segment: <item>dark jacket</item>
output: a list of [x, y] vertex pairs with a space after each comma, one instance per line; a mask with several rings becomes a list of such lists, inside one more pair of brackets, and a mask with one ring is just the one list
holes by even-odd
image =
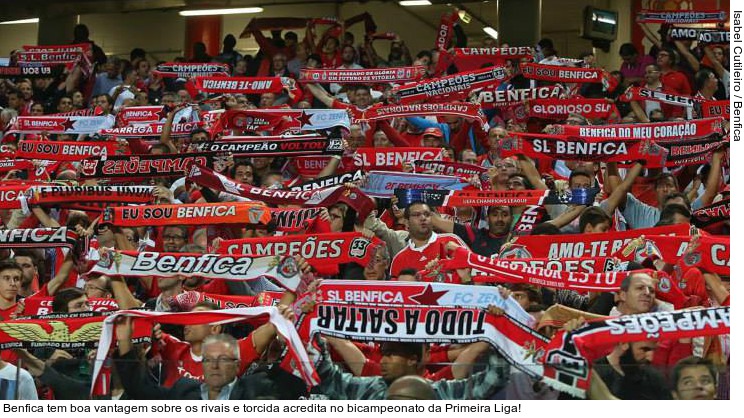
[[[133, 399], [162, 400], [166, 399], [181, 400], [201, 400], [201, 382], [193, 379], [181, 378], [169, 389], [158, 385], [148, 377], [144, 365], [137, 357], [134, 350], [123, 356], [114, 355], [117, 370], [126, 393]], [[263, 369], [251, 374], [245, 375], [239, 378], [230, 395], [230, 400], [277, 399], [296, 399], [307, 396], [307, 388], [303, 381], [276, 366], [269, 369]]]

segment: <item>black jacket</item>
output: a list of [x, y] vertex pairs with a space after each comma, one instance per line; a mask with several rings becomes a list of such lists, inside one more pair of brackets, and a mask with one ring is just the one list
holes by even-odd
[[[201, 382], [187, 378], [180, 378], [170, 389], [158, 385], [148, 377], [144, 366], [133, 350], [123, 356], [114, 355], [115, 364], [125, 391], [131, 399], [138, 399], [161, 400], [167, 399], [182, 400], [201, 400]], [[270, 369], [263, 369], [251, 374], [246, 374], [239, 378], [230, 395], [229, 400], [278, 399], [296, 399], [307, 396], [307, 387], [302, 380], [288, 373], [276, 365]]]

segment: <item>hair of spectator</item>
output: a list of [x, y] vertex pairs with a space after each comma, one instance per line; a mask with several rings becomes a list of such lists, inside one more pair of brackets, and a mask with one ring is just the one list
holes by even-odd
[[416, 276], [418, 272], [415, 268], [405, 268], [401, 270], [400, 269], [399, 275], [407, 275]]
[[6, 270], [17, 270], [23, 273], [23, 270], [19, 264], [13, 259], [8, 259], [0, 261], [0, 272], [2, 272]]
[[569, 183], [570, 185], [574, 177], [580, 176], [584, 176], [590, 179], [591, 180], [593, 180], [593, 175], [587, 170], [582, 168], [578, 168], [573, 170], [570, 174], [569, 179]]
[[560, 229], [555, 224], [548, 222], [543, 222], [536, 225], [531, 231], [530, 235], [560, 235], [561, 233]]
[[426, 203], [422, 201], [412, 201], [404, 210], [404, 218], [406, 219], [410, 219], [410, 208], [416, 205], [421, 205], [425, 206], [430, 209], [431, 209], [429, 205]]
[[679, 189], [678, 182], [676, 177], [673, 173], [669, 172], [662, 172], [655, 178], [654, 183], [654, 188], [658, 188], [661, 183], [667, 178], [671, 178], [673, 181], [677, 189]]
[[710, 69], [706, 68], [701, 68], [695, 75], [694, 79], [695, 83], [696, 90], [702, 90], [708, 80], [710, 76], [714, 74]]
[[637, 55], [638, 51], [636, 47], [631, 43], [625, 43], [620, 46], [619, 53], [620, 56], [628, 56]]
[[174, 228], [179, 230], [182, 234], [183, 235], [183, 239], [188, 239], [188, 229], [186, 226], [182, 225], [168, 225], [170, 226], [166, 226], [163, 230], [163, 234], [165, 234], [165, 231], [170, 228]]
[[687, 218], [691, 218], [691, 213], [689, 208], [683, 205], [676, 203], [669, 203], [664, 206], [660, 214], [660, 220], [673, 219], [674, 215], [677, 214], [681, 215]]
[[84, 228], [88, 228], [91, 222], [88, 216], [85, 212], [77, 211], [71, 211], [68, 217], [66, 224], [67, 228], [72, 229], [77, 225], [81, 225]]
[[20, 249], [14, 250], [14, 258], [21, 257], [27, 257], [31, 259], [31, 263], [36, 267], [40, 266], [39, 265], [39, 261], [40, 261], [39, 257], [35, 251], [31, 249], [26, 249], [22, 248]]
[[232, 335], [226, 334], [221, 333], [207, 336], [202, 343], [202, 356], [206, 351], [207, 346], [214, 344], [226, 344], [230, 349], [233, 353], [236, 360], [240, 360], [240, 351], [239, 346], [237, 341]]
[[669, 201], [673, 199], [681, 198], [688, 209], [691, 208], [691, 203], [688, 196], [684, 193], [680, 192], [673, 192], [666, 196], [663, 202], [662, 206], [666, 206]]
[[579, 233], [584, 233], [586, 226], [590, 225], [593, 227], [603, 223], [611, 224], [612, 220], [610, 216], [601, 208], [596, 206], [591, 206], [584, 209], [580, 215], [579, 224]]
[[85, 293], [82, 289], [74, 287], [69, 287], [64, 289], [59, 290], [54, 296], [52, 303], [52, 311], [56, 313], [64, 313], [68, 312], [68, 303], [71, 301], [79, 298], [85, 296]]
[[508, 181], [516, 177], [522, 178], [525, 188], [529, 190], [533, 190], [534, 186], [529, 180], [526, 176], [520, 173], [514, 173], [509, 176], [507, 181]]

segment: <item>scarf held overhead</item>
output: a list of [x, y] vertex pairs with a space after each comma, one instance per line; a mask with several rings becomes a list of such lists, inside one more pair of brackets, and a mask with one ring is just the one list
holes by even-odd
[[506, 78], [506, 73], [504, 67], [492, 67], [484, 69], [459, 73], [434, 79], [429, 79], [414, 83], [410, 83], [393, 89], [393, 94], [397, 102], [405, 104], [421, 101], [451, 101], [457, 98], [465, 98], [474, 89], [500, 83]]
[[222, 202], [218, 203], [201, 203], [170, 205], [155, 205], [129, 206], [106, 208], [101, 222], [120, 227], [137, 227], [147, 225], [204, 225], [233, 224], [248, 225], [267, 224], [271, 219], [271, 211], [267, 206], [253, 203], [245, 203]]
[[520, 63], [520, 68], [525, 78], [544, 81], [570, 83], [602, 83], [604, 78], [603, 69], [567, 67], [552, 65], [532, 63]]
[[46, 132], [53, 134], [92, 134], [112, 128], [114, 124], [114, 117], [110, 115], [108, 116], [18, 116], [10, 132], [36, 134]]
[[348, 130], [351, 123], [347, 110], [327, 109], [258, 109], [256, 110], [229, 110], [223, 114], [222, 119], [223, 126], [227, 129], [238, 129], [248, 131], [268, 131], [278, 134], [293, 130], [300, 131], [328, 129], [335, 127], [341, 127]]
[[166, 62], [158, 65], [153, 73], [164, 78], [188, 78], [204, 76], [228, 76], [230, 72], [230, 67], [228, 64], [214, 63], [182, 63]]
[[50, 160], [53, 161], [79, 161], [86, 158], [97, 157], [104, 160], [110, 155], [115, 155], [119, 153], [120, 147], [119, 143], [102, 141], [98, 142], [48, 141], [34, 141], [24, 140], [19, 142], [16, 155], [18, 158]]
[[692, 23], [690, 24], [705, 23], [717, 23], [726, 20], [726, 12], [722, 10], [700, 10], [668, 11], [642, 10], [636, 14], [636, 22], [643, 23], [678, 24]]
[[343, 141], [339, 138], [331, 138], [315, 135], [261, 137], [253, 136], [224, 136], [216, 141], [204, 142], [197, 145], [197, 149], [209, 152], [222, 152], [231, 153], [235, 156], [268, 157], [280, 157], [314, 155], [340, 155], [344, 152]]
[[419, 189], [426, 189], [447, 191], [450, 190], [461, 190], [465, 187], [470, 186], [468, 182], [457, 177], [448, 175], [420, 174], [401, 172], [370, 171], [359, 189], [369, 196], [377, 198], [389, 198], [393, 196], [394, 190], [401, 189], [406, 189], [410, 190]]
[[308, 68], [302, 69], [301, 68], [299, 82], [305, 82], [348, 84], [360, 84], [395, 83], [420, 80], [426, 72], [424, 66], [412, 66], [410, 67], [398, 67], [366, 69], [312, 69]]
[[201, 153], [169, 154], [150, 154], [108, 157], [105, 161], [94, 159], [87, 159], [82, 161], [80, 172], [80, 179], [99, 178], [112, 178], [116, 179], [127, 178], [174, 177], [182, 177], [191, 164], [199, 164], [207, 166], [213, 166], [226, 162], [228, 156], [209, 152]]
[[599, 189], [578, 189], [570, 190], [561, 193], [549, 190], [489, 190], [485, 191], [469, 190], [435, 190], [401, 189], [397, 188], [394, 192], [400, 206], [404, 207], [415, 201], [422, 201], [431, 206], [459, 207], [512, 206], [558, 204], [572, 204], [587, 205], [593, 203]]

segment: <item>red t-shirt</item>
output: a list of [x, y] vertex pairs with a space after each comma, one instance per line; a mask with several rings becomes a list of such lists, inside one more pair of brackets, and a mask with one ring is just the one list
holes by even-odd
[[[439, 234], [433, 233], [428, 242], [424, 247], [414, 248], [412, 242], [396, 254], [392, 260], [390, 269], [391, 277], [397, 277], [402, 269], [414, 268], [418, 271], [423, 270], [428, 263], [437, 258], [444, 258], [443, 248], [446, 243], [453, 242], [464, 247], [468, 247], [459, 237], [453, 234]], [[448, 283], [459, 283], [458, 279], [449, 272], [444, 281]]]
[[[163, 333], [162, 341], [166, 344], [158, 346], [157, 350], [163, 359], [163, 367], [165, 371], [165, 378], [163, 386], [170, 387], [180, 378], [185, 377], [201, 381], [203, 380], [203, 367], [201, 363], [202, 359], [201, 355], [194, 355], [191, 351], [191, 344], [180, 340], [170, 335]], [[239, 375], [245, 372], [246, 368], [254, 361], [260, 357], [254, 348], [252, 334], [238, 341], [240, 352], [240, 362]]]

